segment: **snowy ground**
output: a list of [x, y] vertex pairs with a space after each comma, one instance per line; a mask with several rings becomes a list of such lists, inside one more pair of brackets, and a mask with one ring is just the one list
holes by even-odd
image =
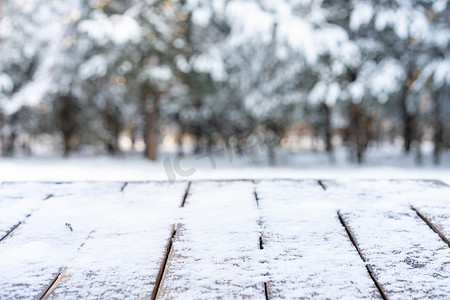
[[374, 148], [369, 151], [365, 163], [361, 165], [348, 163], [347, 150], [338, 148], [335, 155], [335, 161], [331, 162], [323, 153], [307, 151], [294, 153], [286, 151], [278, 153], [276, 166], [268, 166], [264, 152], [256, 153], [252, 156], [241, 157], [234, 154], [230, 157], [225, 150], [216, 152], [209, 156], [189, 154], [177, 160], [174, 153], [161, 153], [158, 161], [152, 162], [142, 158], [142, 153], [127, 154], [121, 157], [95, 156], [84, 156], [78, 155], [64, 160], [60, 155], [16, 158], [0, 158], [0, 181], [52, 181], [117, 180], [123, 181], [140, 180], [196, 180], [200, 179], [289, 178], [352, 179], [438, 179], [450, 184], [450, 153], [444, 153], [442, 165], [438, 166], [433, 165], [429, 154], [425, 153], [423, 165], [419, 166], [414, 163], [414, 155], [406, 157], [401, 153], [400, 149]]

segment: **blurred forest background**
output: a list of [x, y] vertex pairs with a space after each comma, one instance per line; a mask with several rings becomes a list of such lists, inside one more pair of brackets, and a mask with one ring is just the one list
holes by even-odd
[[282, 147], [294, 151], [308, 147], [332, 155], [335, 146], [347, 147], [353, 161], [362, 162], [368, 147], [395, 144], [421, 162], [423, 142], [432, 143], [434, 163], [439, 164], [443, 152], [450, 149], [450, 50], [449, 0], [362, 0], [358, 1], [300, 0], [0, 0], [0, 151], [3, 156], [30, 155], [44, 148], [67, 154], [88, 149], [115, 154], [126, 151], [142, 151], [148, 159], [157, 160], [158, 149], [165, 145], [181, 152], [185, 149], [199, 153], [227, 147], [244, 154], [255, 142], [267, 149], [267, 161], [275, 162], [276, 149]]

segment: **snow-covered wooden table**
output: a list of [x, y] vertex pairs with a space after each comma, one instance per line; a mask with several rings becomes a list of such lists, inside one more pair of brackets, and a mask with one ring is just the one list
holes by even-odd
[[398, 299], [421, 298], [450, 299], [450, 188], [442, 183], [430, 181], [304, 181], [285, 180], [243, 181], [227, 181], [163, 182], [31, 183], [3, 183], [0, 187], [0, 299], [79, 298], [101, 299], [137, 298], [160, 299], [249, 298], [253, 299], [302, 298], [381, 298]]

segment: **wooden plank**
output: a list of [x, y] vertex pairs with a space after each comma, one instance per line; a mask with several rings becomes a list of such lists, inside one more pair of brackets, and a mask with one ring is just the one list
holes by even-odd
[[375, 274], [389, 297], [402, 299], [409, 298], [447, 298], [450, 293], [450, 288], [448, 284], [450, 279], [450, 249], [413, 212], [406, 210], [386, 210], [374, 209], [370, 210], [363, 209], [343, 214], [353, 232], [355, 232], [356, 239], [361, 248], [362, 252], [371, 264]]
[[181, 227], [177, 233], [157, 298], [159, 299], [176, 298], [190, 299], [213, 298], [257, 298], [264, 299], [264, 293], [259, 244], [259, 238], [258, 213], [253, 193], [253, 182], [233, 182], [192, 182], [191, 191], [182, 210]]
[[43, 204], [43, 200], [48, 199], [50, 194], [46, 191], [42, 184], [31, 183], [11, 184], [4, 183], [0, 187], [0, 241], [4, 239], [8, 236], [30, 215]]
[[450, 247], [450, 208], [448, 205], [444, 206], [433, 206], [431, 207], [427, 205], [425, 207], [416, 205], [411, 207], [417, 214], [440, 238], [444, 242]]
[[443, 184], [437, 186], [433, 184], [433, 189], [428, 188], [426, 197], [413, 201], [411, 207], [417, 214], [437, 235], [450, 247], [450, 186]]
[[[49, 297], [54, 298], [154, 298], [158, 293], [158, 298], [335, 298], [380, 297], [365, 268], [370, 269], [389, 298], [435, 297], [444, 299], [450, 292], [448, 285], [450, 278], [450, 249], [438, 232], [444, 236], [448, 227], [448, 188], [432, 182], [408, 181], [319, 181], [291, 181], [263, 181], [257, 184], [255, 194], [252, 182], [197, 182], [187, 191], [187, 183], [103, 183], [37, 184], [24, 187], [11, 185], [9, 195], [2, 186], [0, 190], [0, 206], [10, 200], [14, 207], [18, 199], [39, 196], [56, 195], [44, 201], [38, 197], [29, 203], [37, 204], [36, 209], [26, 205], [33, 213], [14, 231], [14, 235], [0, 243], [0, 299]], [[175, 233], [171, 231], [173, 223], [182, 224]], [[352, 245], [349, 236], [353, 236], [356, 247]], [[160, 274], [160, 288], [155, 288]], [[341, 210], [342, 224], [337, 213]]]
[[[28, 182], [5, 182], [0, 185], [0, 241], [8, 237], [32, 215], [36, 211], [43, 206], [44, 202], [52, 197], [65, 195], [66, 196], [76, 193], [82, 193], [84, 190], [94, 188], [92, 184], [88, 182], [64, 183]], [[101, 184], [97, 188], [102, 189]]]
[[362, 254], [370, 265], [377, 279], [389, 299], [434, 298], [446, 299], [450, 293], [450, 249], [430, 227], [411, 209], [410, 205], [428, 195], [427, 201], [438, 203], [443, 191], [438, 191], [437, 186], [429, 182], [399, 181], [361, 181], [341, 183], [335, 186], [331, 185], [326, 189], [332, 199], [338, 196], [350, 199], [341, 211], [341, 215], [355, 239]]
[[129, 183], [123, 191], [119, 202], [104, 208], [107, 217], [97, 227], [93, 238], [86, 242], [76, 257], [67, 263], [65, 271], [60, 275], [60, 279], [48, 293], [48, 299], [87, 298], [149, 298], [153, 292], [157, 277], [165, 252], [167, 241], [170, 236], [177, 212], [187, 188], [187, 183], [154, 183]]
[[[67, 262], [71, 260], [88, 235], [99, 223], [98, 218], [99, 214], [104, 214], [109, 202], [119, 201], [112, 196], [120, 189], [120, 185], [113, 183], [89, 183], [63, 186], [70, 195], [54, 197], [49, 199], [16, 230], [13, 237], [3, 241], [0, 246], [0, 299], [39, 298], [48, 287]], [[59, 190], [59, 186], [54, 189]], [[68, 223], [72, 229], [70, 231]]]
[[373, 270], [372, 266], [368, 261], [368, 260], [364, 254], [361, 250], [357, 241], [354, 233], [351, 229], [351, 228], [345, 220], [340, 211], [338, 211], [338, 217], [341, 223], [345, 229], [350, 240], [360, 256], [363, 262], [366, 263], [366, 268], [371, 278], [378, 290], [380, 295], [384, 300], [388, 299], [387, 294], [385, 290], [378, 280], [377, 276], [376, 275]]
[[364, 264], [348, 237], [337, 216], [337, 210], [342, 202], [328, 201], [327, 194], [317, 181], [262, 181], [257, 186], [257, 191], [263, 224], [263, 233], [265, 237], [264, 248], [264, 256], [267, 262], [267, 270], [269, 277], [269, 298], [295, 298], [299, 299], [320, 298], [344, 299], [355, 298], [380, 298], [379, 292], [368, 274]]

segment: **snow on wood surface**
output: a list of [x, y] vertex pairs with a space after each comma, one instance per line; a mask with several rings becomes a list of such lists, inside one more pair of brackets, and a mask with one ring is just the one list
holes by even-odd
[[433, 232], [428, 227], [413, 211], [405, 209], [396, 209], [382, 210], [375, 208], [368, 210], [355, 209], [351, 212], [347, 212], [343, 214], [351, 229], [355, 232], [356, 238], [363, 254], [371, 265], [380, 283], [390, 299], [443, 298], [450, 296], [450, 248]]
[[14, 184], [4, 184], [0, 186], [0, 240], [3, 239], [19, 226], [27, 217], [31, 215], [34, 210], [41, 205], [43, 200], [50, 197], [43, 184], [32, 183]]
[[421, 197], [419, 193], [418, 199], [414, 201], [414, 203], [411, 208], [421, 217], [423, 221], [427, 223], [441, 238], [445, 242], [446, 242], [450, 248], [450, 218], [449, 207], [450, 197], [447, 186], [441, 184], [437, 184], [434, 188], [441, 189], [448, 192], [439, 192], [427, 193]]
[[421, 218], [428, 224], [430, 228], [438, 234], [442, 240], [450, 246], [450, 215], [448, 212], [448, 206], [439, 205], [439, 204], [426, 205], [420, 205], [411, 206]]
[[102, 208], [109, 196], [115, 195], [121, 185], [114, 183], [101, 184], [73, 184], [65, 186], [67, 194], [60, 197], [53, 197], [43, 202], [41, 206], [19, 227], [14, 231], [13, 236], [2, 241], [0, 247], [0, 299], [31, 298], [39, 297], [66, 263], [76, 254], [76, 249], [82, 244], [93, 228], [92, 224], [102, 219], [98, 217], [103, 215]]
[[270, 298], [331, 298], [335, 299], [356, 298], [380, 298], [378, 291], [368, 275], [364, 265], [339, 220], [337, 210], [342, 203], [328, 200], [326, 192], [316, 181], [290, 182], [274, 182], [261, 182], [257, 187], [257, 192], [260, 202], [263, 230], [265, 238], [264, 251], [270, 283]]
[[193, 299], [208, 298], [264, 298], [263, 277], [259, 267], [260, 263], [259, 237], [258, 214], [255, 199], [253, 195], [254, 186], [251, 181], [245, 182], [209, 182], [192, 184], [190, 194], [187, 198], [179, 221], [182, 225], [174, 242], [159, 296], [163, 298]]
[[14, 224], [21, 224], [0, 242], [0, 299], [30, 298], [75, 299], [121, 298], [178, 299], [243, 298], [267, 299], [286, 298], [387, 298], [391, 299], [418, 298], [447, 298], [450, 293], [450, 247], [445, 241], [450, 232], [450, 188], [431, 181], [341, 181], [264, 180], [256, 183], [249, 181], [204, 181], [167, 183], [161, 182], [122, 183], [106, 182], [53, 184], [49, 183], [3, 183], [0, 187], [0, 234], [8, 234]]
[[49, 298], [71, 299], [84, 298], [142, 298], [149, 297], [152, 293], [164, 253], [165, 247], [175, 219], [176, 213], [186, 189], [186, 184], [178, 183], [173, 185], [157, 183], [135, 184], [130, 183], [124, 188], [123, 195], [117, 194], [115, 198], [106, 199], [102, 211], [101, 222], [95, 225], [95, 232], [90, 240], [86, 241], [76, 258], [67, 263], [63, 281], [51, 292]]
[[333, 182], [328, 189], [332, 193], [334, 200], [337, 195], [351, 200], [340, 212], [354, 235], [363, 256], [372, 267], [378, 281], [389, 299], [422, 298], [437, 298], [446, 299], [450, 294], [450, 248], [412, 208], [423, 202], [433, 206], [447, 207], [443, 214], [450, 214], [450, 206], [447, 200], [449, 189], [432, 182], [407, 181], [403, 182], [389, 181], [361, 181], [359, 182]]

